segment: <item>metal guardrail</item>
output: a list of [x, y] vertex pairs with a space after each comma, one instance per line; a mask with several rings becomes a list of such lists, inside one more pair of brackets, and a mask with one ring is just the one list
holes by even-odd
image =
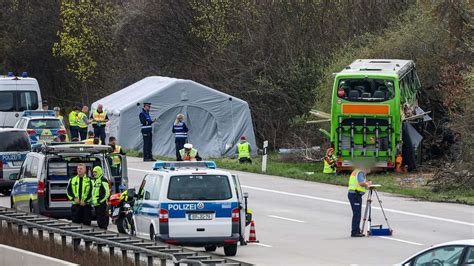
[[61, 241], [63, 246], [67, 245], [67, 237], [71, 238], [74, 252], [80, 249], [81, 240], [84, 240], [86, 250], [90, 250], [93, 243], [97, 246], [98, 255], [104, 253], [103, 247], [108, 247], [110, 256], [115, 256], [115, 249], [121, 249], [123, 259], [129, 258], [129, 251], [133, 252], [134, 256], [135, 265], [140, 265], [141, 256], [146, 256], [148, 265], [154, 265], [155, 258], [159, 259], [159, 265], [166, 266], [168, 260], [176, 265], [184, 264], [191, 265], [240, 265], [245, 266], [250, 264], [237, 261], [202, 252], [195, 251], [187, 248], [154, 242], [135, 237], [101, 229], [95, 227], [80, 225], [67, 221], [59, 220], [39, 215], [18, 211], [10, 208], [0, 207], [0, 223], [5, 220], [8, 228], [12, 231], [12, 223], [17, 226], [19, 232], [23, 232], [24, 227], [28, 230], [28, 234], [33, 238], [33, 230], [37, 231], [39, 239], [42, 240], [45, 231], [49, 234], [49, 241], [55, 241], [55, 236], [61, 236]]

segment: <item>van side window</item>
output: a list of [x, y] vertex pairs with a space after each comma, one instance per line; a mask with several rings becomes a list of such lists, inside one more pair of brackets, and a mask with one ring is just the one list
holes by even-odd
[[160, 196], [161, 188], [163, 177], [164, 176], [157, 176], [153, 179], [155, 179], [154, 186], [153, 184], [151, 195], [151, 200], [159, 200]]
[[37, 178], [38, 176], [39, 166], [38, 168], [39, 159], [34, 157], [33, 159], [32, 157], [31, 164], [31, 178]]
[[24, 166], [23, 173], [22, 177], [25, 178], [31, 178], [32, 174], [31, 172], [32, 162], [34, 158], [35, 157], [29, 157], [24, 163], [23, 168]]
[[145, 184], [143, 190], [143, 199], [146, 200], [153, 200], [152, 195], [154, 187], [154, 183], [155, 183], [156, 176], [148, 176]]
[[14, 111], [15, 109], [15, 92], [13, 91], [0, 91], [0, 111]]

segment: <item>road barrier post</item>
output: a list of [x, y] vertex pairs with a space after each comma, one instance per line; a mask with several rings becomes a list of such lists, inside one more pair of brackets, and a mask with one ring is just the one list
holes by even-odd
[[263, 145], [263, 149], [262, 164], [262, 172], [265, 173], [267, 168], [268, 145], [268, 141], [264, 141]]

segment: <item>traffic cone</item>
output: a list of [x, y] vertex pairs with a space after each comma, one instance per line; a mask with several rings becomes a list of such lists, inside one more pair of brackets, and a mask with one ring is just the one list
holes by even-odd
[[249, 240], [246, 242], [251, 243], [259, 243], [259, 242], [256, 237], [255, 223], [252, 219], [251, 223], [250, 228]]

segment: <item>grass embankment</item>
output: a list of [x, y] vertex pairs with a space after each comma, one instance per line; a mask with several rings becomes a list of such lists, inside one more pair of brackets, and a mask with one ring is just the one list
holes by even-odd
[[[466, 189], [466, 191], [444, 192], [434, 192], [425, 184], [431, 174], [425, 173], [412, 173], [408, 174], [388, 173], [375, 173], [369, 175], [369, 179], [378, 184], [383, 185], [378, 190], [431, 201], [463, 203], [474, 205], [474, 190], [470, 189]], [[340, 174], [336, 176], [322, 173], [323, 167], [323, 162], [309, 162], [295, 163], [283, 162], [279, 161], [278, 155], [270, 155], [268, 161], [266, 174], [324, 183], [347, 186], [349, 174]], [[220, 168], [257, 173], [261, 173], [261, 156], [253, 159], [253, 164], [241, 164], [235, 159], [225, 158], [213, 159]]]
[[[382, 184], [378, 191], [388, 192], [430, 201], [461, 203], [474, 205], [474, 189], [468, 188], [464, 191], [440, 192], [433, 192], [430, 187], [425, 184], [432, 174], [419, 172], [421, 173], [400, 174], [396, 173], [374, 173], [369, 175], [369, 179], [377, 184]], [[349, 174], [340, 174], [336, 176], [322, 173], [323, 166], [323, 162], [302, 162], [298, 163], [292, 162], [282, 162], [280, 156], [276, 154], [271, 154], [268, 159], [266, 174], [286, 177], [323, 183], [345, 186], [347, 186]], [[236, 159], [226, 158], [217, 158], [209, 159], [216, 162], [219, 168], [256, 173], [261, 173], [261, 155], [253, 159], [253, 164], [240, 164]], [[127, 156], [136, 156], [141, 157], [143, 153], [135, 151], [127, 151]], [[163, 160], [174, 160], [174, 158], [155, 156], [156, 159]]]

